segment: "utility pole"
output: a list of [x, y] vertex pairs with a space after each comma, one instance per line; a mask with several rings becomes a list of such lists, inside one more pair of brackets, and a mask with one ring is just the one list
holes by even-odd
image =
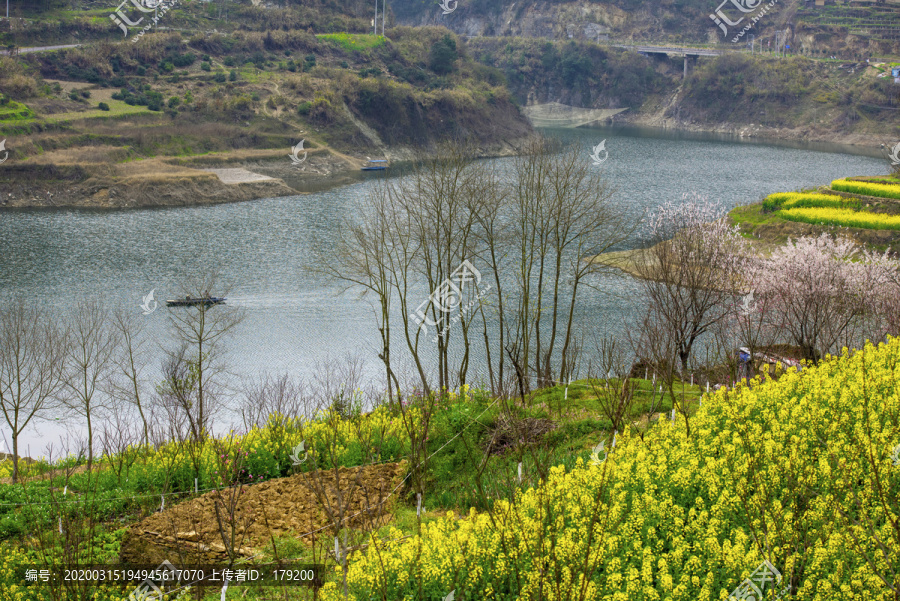
[[385, 35], [384, 28], [385, 30], [386, 10], [386, 4], [387, 0], [383, 0], [382, 13], [382, 35], [384, 36]]
[[378, 0], [375, 0], [375, 12], [373, 24], [374, 24], [374, 34], [377, 35], [377, 24], [378, 4]]

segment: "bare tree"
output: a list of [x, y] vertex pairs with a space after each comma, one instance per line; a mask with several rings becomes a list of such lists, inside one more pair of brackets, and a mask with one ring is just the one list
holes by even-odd
[[374, 296], [373, 309], [381, 340], [381, 348], [377, 355], [385, 367], [386, 389], [390, 398], [400, 391], [400, 384], [394, 366], [391, 342], [391, 317], [396, 293], [402, 301], [407, 290], [393, 275], [407, 272], [410, 268], [414, 250], [413, 243], [408, 234], [409, 228], [396, 221], [402, 216], [391, 184], [382, 182], [375, 185], [367, 207], [363, 209], [363, 218], [340, 228], [341, 239], [336, 246], [337, 260], [333, 261], [321, 256], [316, 262], [317, 268], [333, 279], [361, 288], [363, 295]]
[[295, 383], [287, 373], [277, 378], [268, 375], [260, 380], [245, 383], [243, 395], [244, 399], [237, 410], [245, 430], [265, 426], [271, 417], [277, 414], [286, 418], [302, 417], [307, 419], [312, 417], [318, 407], [310, 403], [311, 397], [307, 394], [303, 383]]
[[[332, 406], [323, 417], [323, 427], [315, 450], [310, 450], [311, 461], [303, 464], [311, 468], [302, 482], [315, 495], [318, 507], [322, 510], [326, 520], [325, 531], [334, 537], [334, 559], [342, 567], [342, 585], [344, 598], [348, 593], [349, 553], [353, 547], [354, 538], [362, 536], [351, 527], [359, 519], [360, 513], [370, 523], [376, 522], [383, 513], [385, 504], [393, 492], [389, 482], [379, 481], [375, 486], [367, 485], [365, 478], [365, 465], [375, 463], [377, 450], [383, 447], [384, 431], [370, 426], [367, 417], [357, 414], [345, 419], [333, 408], [335, 404], [332, 399]], [[348, 426], [358, 444], [362, 457], [359, 465], [352, 467], [342, 467], [341, 455], [346, 444], [345, 433]]]
[[685, 418], [687, 435], [690, 436], [690, 413], [683, 394], [679, 396], [675, 391], [680, 372], [679, 353], [681, 340], [679, 330], [673, 329], [663, 314], [648, 307], [643, 315], [642, 320], [634, 330], [628, 333], [629, 341], [640, 360], [652, 369], [652, 405], [657, 405], [664, 397], [664, 393], [668, 393], [673, 402], [673, 407]]
[[330, 402], [330, 407], [346, 420], [352, 413], [361, 411], [361, 406], [355, 406], [361, 404], [361, 398], [358, 393], [362, 379], [364, 364], [360, 356], [348, 352], [343, 361], [331, 358], [316, 362], [314, 380], [319, 394]]
[[98, 412], [110, 408], [110, 399], [104, 390], [110, 376], [117, 338], [111, 326], [108, 312], [97, 299], [84, 299], [77, 304], [70, 329], [70, 343], [67, 358], [67, 376], [64, 380], [64, 400], [71, 411], [85, 419], [87, 430], [87, 469], [91, 470], [94, 454], [94, 421]]
[[18, 482], [19, 437], [32, 420], [43, 417], [55, 406], [57, 395], [63, 386], [68, 339], [64, 330], [52, 323], [46, 311], [39, 306], [26, 304], [22, 299], [0, 308], [0, 409], [11, 432], [13, 463], [12, 482]]
[[[469, 319], [465, 319], [460, 328], [449, 328], [451, 309], [459, 310], [463, 300], [462, 291], [449, 278], [472, 254], [474, 214], [471, 205], [482, 196], [486, 183], [485, 168], [464, 151], [464, 145], [447, 145], [434, 157], [417, 162], [408, 177], [390, 181], [378, 186], [360, 218], [342, 228], [346, 233], [339, 246], [338, 262], [317, 261], [321, 269], [335, 278], [374, 294], [378, 300], [375, 310], [383, 347], [379, 355], [385, 365], [390, 394], [399, 393], [399, 383], [394, 367], [391, 339], [391, 318], [400, 319], [401, 333], [424, 388], [429, 391], [434, 383], [441, 389], [465, 382], [470, 346], [467, 336]], [[463, 359], [450, 366], [450, 334], [458, 330], [463, 337]], [[437, 350], [437, 383], [432, 382], [423, 356], [431, 347]], [[436, 328], [438, 334], [427, 344], [428, 326]]]
[[[389, 385], [400, 390], [391, 358], [390, 323], [393, 312], [426, 394], [435, 384], [440, 391], [467, 382], [479, 320], [491, 385], [495, 392], [506, 389], [514, 371], [526, 378], [560, 379], [574, 372], [576, 352], [575, 306], [591, 277], [605, 266], [584, 259], [605, 251], [628, 237], [631, 229], [602, 179], [575, 147], [561, 151], [542, 139], [527, 148], [512, 177], [505, 183], [500, 174], [459, 151], [460, 146], [442, 149], [442, 155], [418, 163], [409, 177], [380, 185], [360, 222], [348, 225], [341, 247], [339, 264], [325, 270], [335, 277], [377, 295], [377, 312]], [[436, 382], [432, 382], [424, 357], [436, 351]], [[511, 351], [521, 363], [515, 367], [508, 364]], [[438, 335], [427, 341], [433, 327]]]
[[[222, 354], [225, 338], [241, 322], [243, 315], [239, 309], [222, 304], [198, 303], [191, 306], [174, 308], [170, 313], [170, 320], [178, 347], [170, 353], [165, 369], [165, 385], [162, 396], [176, 403], [170, 406], [180, 410], [190, 425], [193, 439], [198, 442], [206, 436], [212, 416], [223, 404], [219, 378], [225, 370]], [[219, 277], [214, 272], [206, 272], [187, 281], [182, 285], [182, 293], [189, 298], [207, 298], [221, 286]]]
[[[437, 352], [437, 389], [443, 390], [465, 382], [470, 348], [465, 321], [458, 330], [450, 327], [450, 312], [460, 310], [472, 289], [468, 284], [476, 275], [468, 266], [464, 272], [459, 271], [472, 254], [474, 218], [471, 199], [481, 197], [480, 189], [485, 181], [484, 165], [476, 163], [461, 145], [444, 147], [438, 157], [420, 162], [410, 178], [399, 181], [393, 192], [410, 240], [415, 251], [414, 258], [406, 271], [393, 274], [395, 280], [403, 290], [400, 300], [403, 331], [408, 349], [423, 376], [422, 386], [428, 391], [430, 386], [422, 361], [421, 336], [427, 332], [426, 324], [437, 328], [437, 335], [432, 340]], [[463, 359], [458, 363], [450, 366], [450, 346], [456, 330], [463, 336]], [[422, 281], [426, 284], [427, 293], [410, 296], [408, 291]]]
[[142, 336], [141, 320], [136, 319], [134, 315], [120, 311], [116, 311], [112, 318], [113, 327], [120, 341], [114, 361], [114, 376], [110, 381], [109, 393], [119, 402], [131, 404], [136, 408], [142, 423], [143, 437], [143, 445], [149, 445], [149, 428], [146, 412], [146, 399], [143, 394], [143, 384], [142, 371], [145, 366], [144, 343]]
[[168, 353], [162, 367], [162, 381], [157, 387], [157, 400], [167, 418], [169, 434], [173, 440], [179, 440], [189, 437], [199, 441], [203, 428], [195, 408], [197, 389], [197, 378], [196, 367], [189, 362], [187, 345], [182, 345], [176, 350]]
[[624, 432], [633, 409], [636, 384], [632, 380], [626, 365], [625, 347], [613, 338], [604, 338], [597, 346], [595, 357], [587, 369], [592, 377], [588, 378], [589, 385], [599, 404], [602, 412], [610, 421], [615, 432]]
[[529, 146], [517, 162], [514, 180], [510, 185], [512, 230], [510, 254], [516, 287], [510, 321], [504, 324], [508, 335], [519, 337], [523, 363], [543, 386], [568, 379], [574, 371], [570, 351], [574, 343], [575, 327], [575, 309], [581, 290], [587, 286], [591, 276], [607, 268], [603, 264], [586, 259], [607, 251], [627, 239], [636, 227], [629, 224], [621, 207], [615, 203], [613, 192], [577, 146], [558, 149], [550, 141], [538, 139]]
[[100, 441], [102, 452], [109, 467], [115, 472], [119, 485], [124, 474], [127, 480], [131, 467], [137, 459], [142, 449], [137, 445], [141, 438], [140, 427], [134, 424], [133, 416], [120, 409], [114, 412], [102, 424], [100, 434]]

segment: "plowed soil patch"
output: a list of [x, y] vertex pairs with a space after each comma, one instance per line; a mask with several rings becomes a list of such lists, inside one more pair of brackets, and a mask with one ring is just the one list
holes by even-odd
[[405, 475], [405, 463], [393, 464], [338, 469], [336, 478], [334, 470], [323, 470], [272, 480], [258, 484], [210, 492], [148, 517], [131, 527], [122, 542], [121, 558], [124, 562], [156, 565], [167, 559], [203, 563], [213, 563], [226, 560], [230, 549], [240, 556], [253, 556], [275, 536], [290, 535], [312, 542], [318, 536], [332, 537], [329, 531], [320, 529], [332, 523], [342, 507], [345, 525], [363, 529], [388, 522], [397, 495], [392, 493]]

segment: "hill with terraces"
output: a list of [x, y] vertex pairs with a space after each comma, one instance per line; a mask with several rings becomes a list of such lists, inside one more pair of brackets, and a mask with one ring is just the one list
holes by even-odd
[[782, 192], [769, 195], [762, 202], [735, 208], [729, 215], [730, 219], [741, 226], [742, 232], [748, 237], [763, 243], [782, 244], [789, 238], [825, 232], [847, 235], [862, 246], [879, 251], [890, 250], [895, 253], [900, 246], [900, 180], [895, 176], [882, 177], [850, 177], [837, 180], [826, 186], [794, 192]]

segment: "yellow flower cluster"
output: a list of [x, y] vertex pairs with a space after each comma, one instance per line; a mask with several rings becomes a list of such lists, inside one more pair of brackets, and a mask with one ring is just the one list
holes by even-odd
[[844, 208], [852, 207], [859, 208], [861, 201], [851, 198], [845, 198], [834, 194], [787, 192], [771, 193], [763, 202], [763, 209], [768, 212], [779, 209], [821, 207]]
[[[253, 428], [245, 434], [234, 437], [228, 445], [232, 454], [239, 449], [246, 454], [241, 460], [243, 467], [255, 476], [262, 475], [274, 476], [273, 470], [288, 461], [292, 452], [301, 442], [312, 460], [327, 447], [328, 453], [322, 460], [343, 465], [352, 465], [371, 460], [388, 460], [399, 452], [409, 441], [400, 416], [392, 416], [387, 407], [382, 406], [357, 419], [345, 419], [332, 411], [326, 412], [312, 420], [285, 417], [278, 414], [271, 415], [265, 426]], [[157, 450], [150, 450], [147, 464], [149, 472], [164, 473], [172, 465], [183, 465], [188, 461], [184, 448], [176, 443], [170, 443]], [[220, 466], [223, 446], [207, 443], [201, 448], [199, 461], [202, 473], [210, 475]], [[371, 448], [393, 450], [393, 454], [379, 458], [357, 456], [362, 452], [370, 452]], [[413, 424], [418, 421], [419, 411], [412, 407]]]
[[[779, 571], [778, 588], [789, 587], [792, 601], [886, 601], [894, 598], [886, 582], [900, 588], [900, 508], [896, 494], [900, 488], [900, 387], [900, 338], [888, 343], [825, 359], [818, 366], [785, 373], [780, 380], [710, 395], [690, 421], [663, 422], [642, 438], [630, 432], [618, 437], [617, 446], [599, 466], [579, 460], [571, 472], [556, 466], [542, 485], [519, 492], [513, 503], [498, 499], [490, 512], [459, 517], [452, 514], [423, 526], [421, 534], [399, 542], [373, 544], [352, 557], [348, 580], [353, 599], [440, 599], [455, 590], [456, 599], [535, 599], [723, 601], [766, 560]], [[321, 590], [326, 601], [343, 599], [340, 588], [332, 582]], [[394, 531], [385, 540], [401, 538]]]
[[821, 224], [882, 230], [900, 230], [900, 215], [894, 215], [834, 208], [793, 208], [779, 211], [777, 215], [783, 219], [814, 224]]
[[830, 187], [834, 190], [842, 191], [864, 195], [896, 199], [900, 199], [900, 185], [887, 183], [880, 183], [848, 180], [846, 179], [833, 180]]
[[14, 546], [5, 543], [0, 549], [0, 601], [27, 601], [31, 598], [29, 590], [23, 584], [21, 566], [30, 564], [23, 552]]

